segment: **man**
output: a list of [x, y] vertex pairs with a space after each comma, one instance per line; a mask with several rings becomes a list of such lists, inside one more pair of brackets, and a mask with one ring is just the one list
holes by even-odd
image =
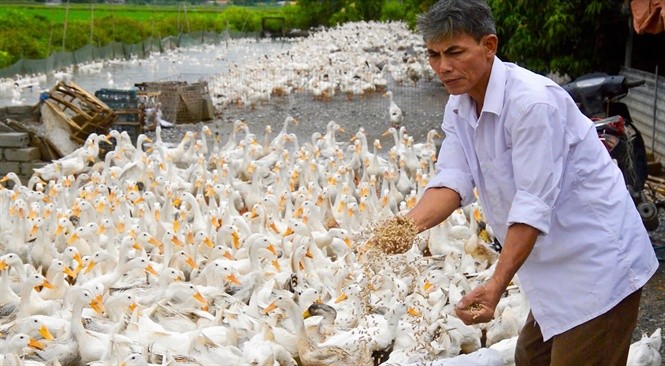
[[451, 96], [446, 106], [442, 126], [446, 136], [439, 152], [437, 171], [417, 205], [407, 215], [422, 232], [444, 221], [456, 208], [474, 201], [473, 188], [477, 187], [484, 213], [503, 247], [494, 273], [490, 280], [466, 294], [456, 307], [456, 313], [467, 325], [492, 320], [496, 304], [516, 273], [532, 308], [516, 346], [516, 365], [625, 365], [631, 338], [636, 322], [641, 289], [659, 266], [648, 236], [626, 187], [621, 173], [599, 140], [592, 122], [581, 113], [566, 92], [552, 81], [513, 64], [503, 62], [496, 57], [498, 42], [491, 10], [484, 0], [441, 0], [418, 18], [418, 27], [427, 46], [430, 64]]

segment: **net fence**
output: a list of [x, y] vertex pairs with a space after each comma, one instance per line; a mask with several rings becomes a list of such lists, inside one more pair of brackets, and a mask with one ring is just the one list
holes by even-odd
[[133, 58], [144, 59], [151, 55], [181, 47], [185, 48], [205, 44], [216, 44], [234, 38], [259, 37], [259, 32], [250, 33], [244, 32], [224, 31], [220, 33], [203, 31], [184, 33], [177, 36], [171, 36], [161, 39], [150, 37], [139, 43], [133, 44], [127, 44], [115, 42], [103, 46], [87, 45], [72, 52], [55, 52], [45, 59], [21, 59], [9, 67], [0, 70], [0, 78], [11, 78], [21, 75], [31, 75], [59, 71], [71, 66], [96, 61], [114, 60], [123, 59], [127, 60]]

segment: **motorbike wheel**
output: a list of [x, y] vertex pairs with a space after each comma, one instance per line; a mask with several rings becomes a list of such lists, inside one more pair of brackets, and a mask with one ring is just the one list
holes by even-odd
[[648, 231], [652, 231], [656, 230], [659, 226], [659, 222], [658, 209], [654, 203], [650, 202], [641, 202], [637, 207], [639, 213], [642, 219], [643, 223], [645, 227]]

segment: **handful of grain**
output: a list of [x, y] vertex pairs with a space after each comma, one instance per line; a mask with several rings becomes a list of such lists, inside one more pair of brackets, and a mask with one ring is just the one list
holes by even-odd
[[481, 305], [477, 303], [473, 303], [466, 309], [473, 311], [479, 311], [483, 309]]
[[[477, 303], [472, 303], [467, 309], [474, 312], [478, 312], [482, 310], [483, 309], [481, 305]], [[480, 316], [479, 314], [474, 314], [472, 319], [474, 320]]]
[[418, 230], [413, 220], [402, 216], [393, 216], [377, 226], [373, 230], [373, 235], [366, 245], [366, 250], [377, 249], [387, 254], [400, 254], [409, 250], [413, 244], [415, 238], [418, 233]]

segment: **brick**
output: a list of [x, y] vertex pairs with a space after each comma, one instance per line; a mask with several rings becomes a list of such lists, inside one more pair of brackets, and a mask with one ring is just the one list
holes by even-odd
[[40, 151], [38, 147], [26, 147], [28, 148], [9, 149], [11, 148], [4, 149], [4, 159], [8, 161], [28, 162], [29, 161], [38, 160], [42, 157]]
[[12, 128], [8, 126], [8, 125], [2, 122], [0, 122], [0, 133], [9, 132], [17, 132]]
[[9, 132], [5, 133], [0, 133], [0, 147], [9, 147], [24, 148], [29, 146], [29, 134], [22, 132]]
[[19, 173], [24, 176], [31, 177], [34, 173], [34, 169], [38, 168], [42, 168], [49, 163], [42, 161], [32, 161], [30, 162], [24, 162], [20, 163], [20, 166]]
[[13, 172], [18, 173], [20, 170], [20, 166], [18, 162], [0, 162], [0, 176], [3, 176], [10, 172]]

